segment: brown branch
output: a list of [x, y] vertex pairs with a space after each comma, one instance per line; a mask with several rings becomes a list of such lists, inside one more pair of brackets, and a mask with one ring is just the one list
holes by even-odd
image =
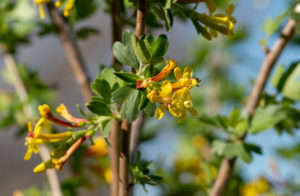
[[[109, 157], [110, 155], [110, 165], [112, 173], [112, 182], [110, 186], [110, 195], [113, 196], [118, 196], [119, 192], [119, 167], [120, 145], [120, 136], [121, 128], [119, 123], [115, 120], [113, 120], [111, 124], [110, 137], [110, 142], [111, 146], [110, 151]], [[112, 0], [111, 3], [111, 9], [112, 31], [112, 46], [117, 41], [121, 41], [122, 27], [120, 13], [121, 15], [121, 5], [119, 0]], [[112, 51], [112, 55], [113, 63], [117, 69], [121, 69], [122, 65], [114, 56]]]
[[114, 119], [111, 123], [110, 138], [110, 142], [111, 146], [110, 151], [109, 157], [110, 155], [110, 165], [112, 173], [112, 182], [110, 186], [110, 195], [113, 196], [118, 196], [119, 191], [118, 193], [119, 187], [118, 188], [119, 180], [119, 166], [120, 146], [120, 134], [121, 130], [119, 122], [118, 122], [115, 120]]
[[146, 13], [147, 5], [146, 0], [139, 0], [138, 3], [137, 13], [136, 24], [135, 33], [138, 38], [139, 38], [143, 35], [145, 31], [145, 27]]
[[[3, 55], [3, 59], [6, 66], [8, 70], [11, 75], [14, 87], [18, 96], [19, 96], [21, 101], [26, 102], [28, 98], [28, 95], [27, 90], [20, 75], [14, 58], [13, 55], [5, 50], [2, 51]], [[47, 176], [51, 190], [53, 196], [62, 196], [62, 192], [60, 186], [59, 180], [57, 174], [54, 170], [47, 170]], [[44, 145], [40, 145], [40, 152], [39, 154], [43, 162], [44, 162], [50, 159], [49, 153], [50, 155], [48, 148]], [[24, 107], [24, 111], [26, 115], [32, 116], [33, 112], [31, 107], [25, 103]]]
[[[112, 0], [111, 3], [111, 10], [112, 28], [112, 35], [113, 33], [112, 46], [117, 41], [121, 41], [122, 30], [121, 17], [120, 18], [121, 11], [121, 7], [120, 0]], [[114, 57], [113, 52], [112, 54], [113, 62], [116, 67], [116, 68], [121, 69], [122, 67], [121, 63]]]
[[131, 136], [130, 141], [130, 158], [131, 162], [133, 161], [135, 153], [136, 153], [139, 143], [141, 132], [143, 126], [145, 121], [144, 113], [142, 112], [141, 111], [138, 117], [132, 124]]
[[87, 75], [87, 71], [85, 69], [85, 64], [78, 46], [74, 39], [70, 30], [61, 16], [51, 3], [48, 3], [47, 6], [50, 16], [51, 19], [62, 41], [63, 47], [64, 45], [65, 52], [75, 76], [85, 101], [89, 101], [92, 95], [92, 92], [90, 86], [90, 80]]
[[[280, 55], [288, 42], [292, 37], [294, 33], [296, 25], [296, 21], [290, 20], [284, 28], [281, 33], [281, 37], [276, 41], [272, 48], [266, 56], [260, 71], [249, 98], [246, 106], [246, 110], [249, 115], [250, 119], [253, 115], [255, 110], [257, 107], [262, 93], [271, 71]], [[218, 175], [211, 191], [210, 196], [221, 196], [224, 191], [232, 173], [235, 165], [236, 158], [230, 159], [225, 158], [222, 162]], [[240, 138], [242, 142], [245, 140], [246, 134]]]
[[119, 165], [120, 163], [119, 174], [119, 196], [128, 196], [129, 194], [129, 173], [130, 155], [129, 150], [130, 140], [131, 124], [129, 123], [124, 119], [123, 118], [121, 129], [121, 147]]
[[[129, 171], [129, 166], [131, 157], [130, 156], [130, 149], [129, 151], [130, 146], [131, 124], [129, 123], [124, 119], [123, 118], [121, 129], [121, 143], [120, 160], [119, 165], [120, 163], [119, 178], [119, 196], [127, 196], [130, 194], [129, 179], [130, 178]], [[137, 13], [136, 26], [136, 30], [135, 35], [139, 38], [143, 35], [145, 30], [146, 8], [146, 0], [139, 0], [138, 3]]]

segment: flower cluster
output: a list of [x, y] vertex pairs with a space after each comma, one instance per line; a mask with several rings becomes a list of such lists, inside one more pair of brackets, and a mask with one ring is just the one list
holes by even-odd
[[[58, 0], [55, 2], [55, 6], [59, 8], [64, 6], [64, 16], [67, 17], [69, 16], [74, 8], [75, 2], [75, 0]], [[53, 1], [51, 0], [33, 0], [33, 2], [34, 4], [39, 6], [39, 13], [41, 18], [44, 19], [45, 17], [44, 5]]]
[[[151, 78], [148, 78], [143, 81], [139, 80], [136, 87], [137, 89], [141, 89], [146, 88], [148, 93], [147, 97], [151, 102], [160, 104], [158, 108], [156, 109], [155, 118], [160, 119], [163, 117], [167, 109], [173, 116], [177, 117], [179, 122], [183, 122], [185, 120], [187, 111], [188, 111], [193, 115], [197, 115], [197, 111], [194, 109], [191, 98], [189, 90], [197, 85], [200, 81], [197, 77], [192, 77], [193, 73], [192, 67], [186, 67], [182, 74], [182, 70], [177, 66], [177, 62], [175, 60], [167, 61], [166, 66], [155, 76]], [[162, 81], [165, 77], [169, 75], [174, 69], [174, 74], [177, 81], [172, 83], [171, 81], [167, 80]]]
[[248, 183], [243, 185], [240, 191], [240, 195], [243, 196], [256, 196], [268, 193], [270, 188], [270, 185], [268, 181], [263, 177], [260, 177], [254, 181], [252, 181]]
[[234, 24], [236, 23], [236, 19], [232, 15], [234, 11], [235, 7], [233, 4], [229, 5], [226, 9], [226, 15], [218, 13], [215, 13], [216, 9], [216, 6], [213, 0], [205, 0], [206, 5], [209, 11], [209, 14], [203, 13], [201, 14], [195, 13], [193, 17], [197, 18], [201, 23], [205, 24], [205, 28], [209, 30], [209, 37], [217, 37], [218, 33], [218, 32], [231, 36], [233, 35]]
[[25, 145], [29, 147], [24, 157], [25, 160], [30, 160], [32, 153], [39, 153], [39, 145], [42, 144], [55, 143], [59, 143], [58, 147], [54, 149], [51, 153], [51, 159], [47, 161], [40, 164], [34, 168], [34, 172], [37, 173], [42, 172], [49, 168], [56, 168], [57, 170], [61, 170], [63, 166], [68, 159], [77, 148], [88, 138], [94, 134], [94, 131], [90, 130], [72, 131], [68, 131], [61, 133], [45, 133], [45, 130], [49, 129], [49, 123], [53, 122], [60, 125], [71, 128], [72, 127], [81, 127], [88, 123], [88, 120], [74, 117], [70, 114], [66, 107], [62, 104], [57, 108], [57, 112], [67, 121], [59, 119], [53, 115], [48, 105], [45, 104], [38, 107], [41, 117], [33, 129], [31, 122], [28, 123], [28, 134], [25, 140]]

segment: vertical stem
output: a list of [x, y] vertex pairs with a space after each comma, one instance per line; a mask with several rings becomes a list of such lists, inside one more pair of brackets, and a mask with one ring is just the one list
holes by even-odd
[[[27, 101], [28, 97], [28, 93], [17, 68], [14, 58], [11, 53], [7, 52], [8, 51], [3, 51], [3, 59], [6, 66], [12, 78], [14, 87], [15, 88], [18, 95], [23, 102]], [[54, 170], [47, 170], [47, 176], [51, 190], [53, 196], [62, 196], [62, 192], [60, 186], [59, 180], [57, 174]], [[49, 154], [50, 154], [46, 146], [44, 145], [40, 145], [40, 154], [39, 152], [42, 161], [44, 162], [48, 160], [50, 158]], [[33, 112], [31, 107], [29, 105], [25, 104], [24, 108], [24, 112], [30, 116], [31, 116]]]
[[89, 101], [92, 95], [92, 92], [90, 88], [90, 80], [87, 75], [87, 71], [85, 69], [85, 64], [78, 46], [74, 39], [70, 30], [66, 24], [65, 23], [62, 17], [58, 12], [53, 6], [52, 4], [48, 3], [47, 6], [51, 19], [61, 39], [68, 59], [71, 67], [72, 68], [78, 84], [80, 87], [80, 89], [85, 100], [85, 101]]
[[[122, 29], [120, 14], [121, 14], [121, 7], [120, 0], [111, 0], [111, 10], [112, 28], [112, 35], [113, 33], [112, 45], [117, 41], [121, 41]], [[121, 69], [122, 65], [112, 54], [113, 62], [117, 68]]]
[[[294, 33], [296, 26], [296, 21], [290, 20], [284, 28], [281, 33], [281, 37], [277, 39], [277, 40], [265, 58], [258, 76], [253, 87], [250, 97], [246, 106], [246, 110], [250, 117], [250, 120], [257, 106], [264, 88], [266, 83], [273, 68], [277, 60], [288, 42], [292, 37]], [[225, 158], [222, 162], [218, 175], [214, 184], [211, 191], [210, 196], [221, 196], [224, 191], [232, 173], [235, 165], [236, 158], [231, 159]], [[245, 140], [246, 134], [240, 138], [241, 142]]]
[[[129, 180], [130, 176], [129, 175], [130, 153], [129, 147], [130, 147], [131, 124], [129, 123], [124, 119], [123, 118], [121, 129], [122, 130], [121, 135], [121, 142], [120, 163], [119, 192], [119, 196], [128, 196], [129, 194]], [[137, 16], [136, 23], [136, 30], [135, 34], [139, 39], [144, 33], [145, 28], [146, 10], [146, 0], [138, 0]]]
[[111, 146], [110, 151], [110, 165], [112, 173], [112, 182], [110, 186], [110, 195], [113, 196], [118, 196], [119, 192], [118, 193], [119, 187], [118, 188], [119, 182], [119, 166], [120, 146], [120, 136], [121, 128], [119, 122], [115, 121], [117, 120], [112, 120], [111, 125], [111, 129], [110, 134], [111, 132], [110, 138], [110, 142]]
[[143, 126], [145, 121], [144, 113], [142, 112], [140, 112], [138, 118], [132, 124], [131, 136], [130, 141], [130, 158], [131, 162], [133, 161], [135, 153], [136, 153], [139, 143], [141, 132]]
[[121, 144], [121, 148], [119, 164], [120, 164], [119, 175], [119, 196], [128, 196], [129, 194], [129, 171], [130, 157], [129, 148], [130, 140], [131, 124], [129, 123], [124, 119], [123, 119], [121, 127], [121, 139], [122, 137]]
[[[113, 177], [112, 178], [112, 182], [110, 188], [110, 195], [113, 196], [118, 196], [119, 192], [119, 167], [120, 145], [120, 136], [121, 128], [119, 123], [115, 120], [113, 120], [111, 124], [111, 128], [110, 133], [111, 133], [110, 138], [111, 147], [110, 152], [110, 165], [112, 172]], [[121, 7], [120, 0], [111, 0], [111, 8], [112, 30], [112, 46], [117, 41], [121, 41], [122, 27], [120, 15], [121, 13]], [[112, 52], [113, 64], [117, 67], [115, 68], [122, 69], [122, 65], [114, 56]]]
[[136, 21], [136, 26], [135, 33], [138, 38], [140, 38], [142, 34], [143, 35], [145, 31], [145, 27], [146, 13], [147, 5], [146, 0], [138, 0], [137, 16]]

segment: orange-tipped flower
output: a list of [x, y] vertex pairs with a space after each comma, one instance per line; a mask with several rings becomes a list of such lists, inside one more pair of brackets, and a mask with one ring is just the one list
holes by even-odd
[[70, 113], [64, 104], [62, 104], [56, 109], [57, 113], [58, 113], [64, 118], [69, 121], [76, 123], [88, 122], [88, 120], [87, 119], [77, 118], [71, 115]]

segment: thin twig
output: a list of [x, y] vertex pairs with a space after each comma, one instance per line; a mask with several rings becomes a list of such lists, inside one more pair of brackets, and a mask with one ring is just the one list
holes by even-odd
[[[131, 125], [132, 124], [128, 123], [125, 119], [123, 119], [122, 124], [121, 142], [120, 163], [120, 171], [119, 192], [119, 196], [128, 196], [130, 192], [129, 181], [130, 176], [129, 175], [130, 153], [129, 149], [130, 145]], [[138, 0], [137, 16], [135, 33], [138, 38], [139, 38], [143, 35], [145, 30], [146, 8], [146, 0]]]
[[[110, 142], [111, 146], [109, 155], [110, 157], [110, 165], [112, 172], [112, 181], [110, 187], [110, 195], [113, 196], [118, 196], [119, 192], [119, 167], [120, 145], [120, 134], [121, 128], [119, 123], [115, 120], [113, 120], [111, 124], [110, 137]], [[119, 0], [112, 0], [111, 3], [111, 10], [112, 32], [112, 46], [117, 41], [121, 41], [122, 27], [120, 13], [121, 15], [121, 5]], [[114, 66], [116, 66], [116, 68], [121, 69], [122, 65], [114, 56], [112, 51], [112, 57]]]
[[145, 122], [145, 117], [143, 112], [140, 112], [138, 117], [132, 124], [131, 136], [130, 141], [130, 157], [131, 163], [133, 160], [138, 147], [141, 133], [142, 128]]
[[[20, 75], [15, 62], [14, 58], [12, 54], [4, 50], [3, 53], [3, 59], [8, 70], [11, 75], [14, 87], [15, 88], [18, 95], [23, 102], [26, 102], [28, 99], [28, 94], [25, 86]], [[53, 196], [62, 196], [62, 192], [60, 186], [59, 180], [57, 174], [55, 170], [47, 170], [47, 176], [51, 190]], [[43, 162], [44, 162], [50, 159], [49, 153], [50, 155], [48, 148], [44, 145], [40, 145], [40, 152], [39, 154]], [[32, 109], [29, 105], [25, 104], [24, 107], [24, 112], [31, 117], [33, 112]]]
[[129, 150], [130, 140], [131, 124], [129, 123], [124, 119], [122, 122], [121, 131], [121, 147], [119, 164], [119, 196], [128, 196], [129, 194], [129, 173], [130, 155]]
[[[111, 10], [112, 28], [112, 35], [113, 33], [112, 46], [117, 41], [121, 41], [122, 29], [121, 18], [120, 13], [121, 15], [121, 7], [120, 0], [111, 0]], [[119, 69], [123, 68], [122, 67], [121, 63], [115, 58], [113, 54], [112, 53], [113, 62], [115, 66]]]
[[[289, 21], [282, 31], [281, 36], [275, 43], [272, 48], [266, 56], [260, 71], [257, 79], [252, 90], [250, 97], [246, 106], [246, 110], [249, 115], [250, 119], [253, 115], [255, 110], [257, 107], [262, 93], [266, 83], [273, 68], [277, 60], [288, 42], [292, 37], [294, 33], [296, 25], [296, 21], [290, 19]], [[222, 162], [218, 175], [211, 191], [210, 196], [221, 196], [224, 191], [228, 182], [233, 171], [236, 160], [236, 158], [230, 159], [225, 158]], [[245, 140], [246, 134], [240, 138], [242, 142]]]
[[135, 33], [138, 38], [139, 38], [143, 35], [145, 31], [145, 27], [146, 23], [145, 22], [146, 18], [146, 14], [147, 6], [146, 0], [139, 0], [138, 3], [137, 13], [136, 24]]
[[74, 39], [70, 30], [61, 16], [51, 3], [48, 3], [47, 6], [50, 16], [51, 19], [62, 41], [63, 47], [64, 45], [65, 52], [75, 76], [85, 101], [89, 101], [92, 95], [92, 92], [90, 86], [90, 80], [88, 77], [87, 71], [85, 69], [85, 64], [78, 46]]

